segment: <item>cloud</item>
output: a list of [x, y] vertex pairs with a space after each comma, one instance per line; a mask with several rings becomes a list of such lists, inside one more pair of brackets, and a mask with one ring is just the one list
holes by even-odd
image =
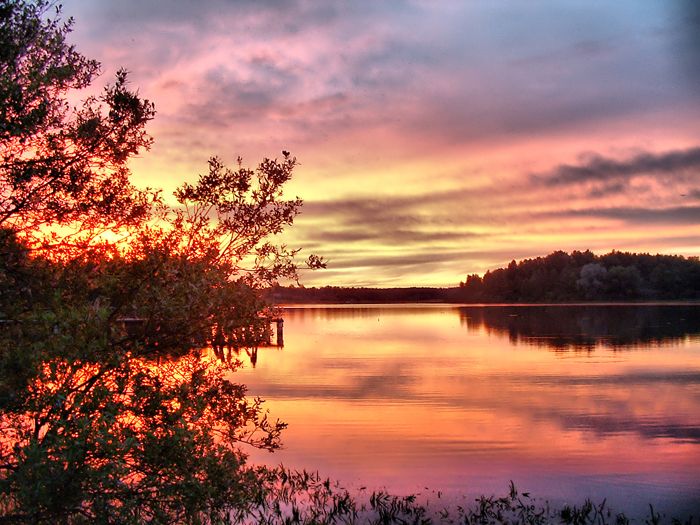
[[661, 224], [684, 224], [691, 225], [696, 224], [700, 225], [700, 206], [677, 206], [679, 207], [656, 208], [624, 207], [597, 208], [555, 211], [544, 214], [546, 215], [560, 217], [588, 217], [620, 220], [638, 225]]
[[370, 227], [354, 228], [341, 229], [314, 231], [307, 235], [307, 239], [312, 242], [326, 243], [331, 242], [348, 242], [368, 240], [380, 243], [399, 243], [406, 244], [442, 241], [458, 242], [479, 237], [478, 233], [459, 231], [425, 231], [405, 229], [375, 229]]
[[619, 194], [624, 193], [628, 186], [623, 182], [613, 180], [609, 182], [602, 182], [602, 183], [593, 185], [587, 192], [588, 197], [592, 199], [596, 199], [608, 197], [614, 194]]
[[[193, 75], [187, 80], [197, 86], [188, 93], [187, 100], [197, 98], [192, 113], [220, 126], [269, 127], [294, 115], [299, 129], [311, 123], [315, 135], [382, 129], [386, 135], [426, 141], [477, 141], [489, 137], [575, 128], [586, 122], [601, 122], [678, 103], [675, 86], [655, 87], [669, 57], [658, 53], [659, 44], [648, 38], [632, 41], [619, 35], [643, 34], [661, 18], [654, 9], [631, 20], [624, 6], [589, 7], [575, 11], [553, 6], [520, 6], [513, 2], [494, 7], [470, 4], [450, 8], [432, 4], [361, 2], [251, 1], [171, 2], [166, 10], [157, 4], [130, 1], [95, 3], [90, 19], [102, 40], [123, 43], [123, 35], [135, 33], [142, 43], [122, 57], [130, 62], [146, 62], [138, 70], [144, 75]], [[214, 70], [223, 67], [244, 71], [256, 70], [254, 79], [235, 85], [224, 80], [229, 96], [207, 83], [207, 75], [197, 74], [194, 62], [205, 62]], [[342, 118], [318, 118], [312, 102], [340, 93], [351, 100]], [[294, 64], [297, 69], [279, 92], [280, 68]], [[647, 53], [643, 62], [638, 59], [639, 49]], [[249, 117], [244, 126], [236, 120]], [[305, 108], [305, 115], [294, 109]]]
[[455, 261], [463, 260], [465, 253], [462, 251], [430, 251], [425, 253], [403, 253], [384, 255], [369, 255], [359, 258], [352, 256], [344, 258], [340, 257], [336, 258], [333, 263], [333, 269], [354, 268], [360, 266], [388, 268], [386, 267], [411, 267], [418, 266], [427, 267], [448, 261]]
[[627, 181], [633, 177], [641, 175], [658, 175], [683, 181], [700, 176], [700, 147], [695, 147], [682, 150], [670, 151], [656, 154], [644, 152], [625, 160], [618, 160], [609, 158], [596, 154], [589, 155], [584, 162], [577, 165], [562, 164], [546, 175], [535, 175], [532, 179], [549, 186], [555, 186], [594, 182]]
[[[166, 6], [156, 2], [64, 0], [65, 14], [75, 16], [78, 49], [102, 61], [107, 72], [125, 65], [142, 94], [157, 103], [158, 116], [149, 128], [157, 141], [145, 161], [135, 160], [134, 175], [162, 187], [200, 172], [209, 154], [256, 159], [287, 148], [304, 162], [291, 184], [306, 202], [289, 245], [311, 247], [350, 271], [332, 273], [337, 283], [359, 280], [360, 267], [368, 284], [403, 278], [403, 284], [457, 282], [464, 270], [481, 272], [520, 256], [541, 255], [554, 248], [630, 247], [633, 235], [608, 219], [642, 227], [654, 224], [657, 239], [691, 238], [699, 196], [700, 147], [697, 143], [697, 87], [689, 91], [676, 70], [697, 61], [696, 5], [690, 0], [675, 8], [660, 2], [633, 11], [630, 3], [589, 3], [574, 8], [560, 3], [482, 2], [315, 2], [307, 0], [172, 1]], [[584, 149], [598, 152], [571, 162], [571, 155]], [[642, 151], [620, 158], [610, 151]], [[321, 283], [334, 270], [311, 279]], [[670, 250], [692, 245], [666, 244]]]
[[287, 92], [293, 90], [299, 81], [297, 75], [292, 71], [281, 66], [269, 63], [263, 66], [256, 64], [251, 65], [244, 71], [238, 71], [225, 67], [217, 67], [206, 72], [197, 85], [198, 97], [181, 109], [180, 118], [186, 119], [195, 124], [203, 127], [226, 128], [243, 119], [247, 120], [258, 119], [265, 120], [279, 107]]
[[679, 15], [678, 28], [676, 35], [678, 39], [677, 44], [676, 52], [679, 56], [683, 73], [688, 86], [695, 95], [700, 95], [700, 4], [695, 0], [681, 0], [678, 2], [674, 3]]
[[455, 262], [464, 257], [464, 251], [488, 237], [483, 233], [473, 228], [475, 217], [471, 217], [471, 223], [464, 218], [465, 201], [471, 190], [450, 192], [441, 191], [416, 195], [375, 198], [348, 197], [331, 200], [305, 202], [298, 224], [303, 235], [302, 243], [315, 249], [324, 249], [334, 269], [373, 266], [381, 267], [386, 273], [391, 268], [402, 267], [407, 268]]
[[[304, 214], [322, 217], [334, 217], [344, 221], [360, 223], [369, 225], [390, 224], [401, 226], [420, 224], [430, 224], [434, 226], [458, 225], [463, 224], [463, 213], [475, 218], [480, 212], [471, 204], [503, 198], [505, 193], [514, 190], [510, 186], [502, 185], [499, 190], [481, 185], [466, 187], [400, 195], [388, 195], [376, 197], [351, 195], [334, 199], [322, 200], [307, 200], [304, 205]], [[515, 188], [516, 192], [523, 188]]]

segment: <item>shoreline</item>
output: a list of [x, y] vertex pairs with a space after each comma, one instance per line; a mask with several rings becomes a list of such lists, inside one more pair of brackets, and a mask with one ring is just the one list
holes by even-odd
[[589, 306], [700, 306], [700, 300], [665, 300], [621, 301], [617, 300], [603, 301], [531, 302], [474, 302], [428, 301], [363, 301], [353, 302], [323, 301], [295, 302], [283, 302], [274, 304], [275, 307], [284, 308], [315, 307], [343, 307], [366, 306], [440, 306], [463, 307], [519, 307], [554, 306], [558, 307]]

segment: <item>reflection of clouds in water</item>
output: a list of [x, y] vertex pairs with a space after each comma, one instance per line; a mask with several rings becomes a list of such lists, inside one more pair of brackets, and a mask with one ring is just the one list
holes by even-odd
[[[612, 434], [633, 433], [647, 439], [657, 439], [666, 438], [689, 443], [700, 444], [700, 426], [681, 422], [676, 422], [665, 419], [651, 419], [635, 417], [627, 417], [616, 415], [586, 414], [558, 414], [558, 421], [562, 427], [568, 430], [583, 430], [594, 433], [598, 436], [604, 437]], [[552, 418], [552, 414], [548, 414], [548, 418]]]
[[420, 383], [422, 377], [417, 373], [413, 373], [411, 363], [394, 361], [384, 363], [380, 362], [375, 363], [379, 369], [372, 367], [362, 367], [362, 372], [356, 368], [358, 373], [349, 375], [350, 380], [342, 389], [340, 396], [346, 399], [411, 399], [411, 391], [413, 386]]
[[[465, 486], [484, 488], [488, 478], [501, 486], [511, 479], [539, 493], [544, 497], [594, 495], [600, 499], [626, 493], [635, 506], [689, 499], [698, 485], [697, 460], [700, 447], [700, 345], [687, 336], [700, 333], [692, 316], [700, 306], [669, 308], [609, 307], [591, 311], [591, 307], [463, 307], [434, 305], [319, 309], [315, 308], [284, 312], [288, 346], [273, 354], [262, 348], [258, 368], [239, 379], [268, 401], [272, 413], [290, 424], [283, 439], [288, 448], [280, 459], [289, 465], [318, 467], [341, 479], [362, 478], [362, 483], [401, 488], [419, 482], [463, 493]], [[571, 351], [582, 326], [594, 332], [591, 352]], [[624, 330], [625, 353], [610, 343], [617, 328]], [[541, 338], [554, 336], [567, 347], [542, 343]]]
[[[700, 399], [691, 400], [696, 409], [690, 413], [649, 415], [644, 409], [649, 400], [635, 397], [639, 391], [653, 390], [661, 384], [671, 388], [675, 394], [669, 400], [654, 399], [664, 407], [672, 407], [677, 398], [687, 394], [686, 387], [700, 387], [700, 373], [688, 374], [681, 372], [654, 377], [650, 375], [583, 378], [547, 377], [544, 382], [549, 388], [542, 388], [542, 380], [535, 378], [531, 381], [538, 387], [526, 392], [521, 387], [522, 381], [484, 377], [479, 379], [462, 378], [464, 388], [447, 393], [419, 392], [424, 378], [418, 375], [394, 375], [378, 372], [372, 375], [348, 375], [344, 385], [297, 385], [260, 382], [255, 386], [271, 398], [287, 399], [362, 401], [372, 400], [378, 403], [399, 403], [405, 406], [457, 411], [486, 411], [535, 423], [549, 422], [566, 431], [579, 430], [591, 432], [600, 437], [623, 433], [633, 433], [644, 439], [668, 438], [700, 444], [700, 422], [696, 417], [686, 421], [681, 419], [700, 412]], [[620, 386], [629, 390], [630, 396], [625, 399], [617, 398]], [[455, 384], [454, 378], [446, 377], [444, 382]]]
[[[291, 309], [284, 312], [290, 334], [313, 322], [316, 344], [290, 338], [291, 346], [278, 355], [288, 355], [293, 372], [290, 378], [263, 374], [251, 376], [256, 390], [273, 399], [403, 405], [406, 410], [449, 412], [465, 419], [484, 411], [504, 420], [519, 421], [515, 434], [553, 426], [564, 431], [583, 431], [602, 438], [632, 433], [642, 440], [667, 439], [700, 444], [700, 370], [683, 361], [682, 347], [691, 333], [699, 333], [698, 306], [582, 306], [479, 307], [419, 306], [316, 308]], [[573, 353], [571, 362], [541, 349], [561, 351], [581, 348], [582, 329], [593, 353]], [[351, 337], [338, 337], [334, 330], [343, 330], [353, 325]], [[442, 331], [444, 339], [437, 343], [428, 334]], [[631, 352], [614, 353], [621, 348]], [[463, 439], [470, 439], [467, 429]]]
[[413, 401], [424, 398], [415, 394], [413, 386], [421, 384], [422, 378], [418, 370], [414, 371], [413, 362], [388, 362], [354, 359], [345, 361], [339, 366], [330, 360], [321, 360], [315, 364], [315, 373], [319, 373], [319, 378], [325, 378], [324, 370], [341, 370], [343, 374], [343, 382], [333, 384], [325, 383], [307, 384], [281, 383], [274, 381], [256, 380], [256, 387], [270, 396], [278, 398], [300, 398], [356, 400], [377, 399], [403, 401]]
[[[700, 444], [700, 423], [696, 420], [685, 421], [681, 418], [691, 414], [666, 414], [648, 415], [644, 409], [648, 402], [648, 395], [637, 397], [639, 392], [655, 392], [658, 387], [670, 388], [674, 393], [670, 399], [654, 399], [658, 403], [671, 407], [677, 398], [688, 394], [687, 387], [700, 386], [700, 373], [683, 373], [618, 375], [609, 377], [575, 377], [553, 376], [528, 378], [533, 387], [523, 391], [524, 379], [493, 376], [473, 377], [456, 376], [442, 378], [446, 384], [462, 386], [447, 392], [421, 392], [425, 377], [418, 374], [402, 373], [400, 368], [385, 368], [380, 371], [368, 372], [363, 366], [363, 373], [346, 375], [343, 384], [298, 385], [260, 382], [255, 386], [268, 396], [277, 399], [337, 400], [346, 401], [374, 401], [378, 403], [398, 403], [406, 406], [465, 412], [485, 410], [503, 416], [514, 417], [534, 423], [550, 422], [565, 430], [583, 430], [602, 436], [623, 433], [633, 433], [644, 439], [671, 438]], [[630, 397], [619, 399], [620, 386], [630, 392]], [[695, 407], [700, 411], [700, 399], [692, 400]]]
[[683, 385], [700, 385], [700, 371], [673, 370], [662, 372], [633, 372], [602, 376], [588, 376], [584, 375], [570, 376], [529, 376], [527, 380], [534, 384], [544, 385], [579, 386], [595, 386], [599, 387], [606, 386], [629, 385], [652, 387], [660, 384]]

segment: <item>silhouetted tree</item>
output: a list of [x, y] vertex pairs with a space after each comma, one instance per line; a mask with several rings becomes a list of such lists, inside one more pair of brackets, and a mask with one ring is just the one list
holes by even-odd
[[580, 269], [580, 277], [577, 282], [578, 288], [584, 299], [593, 299], [603, 296], [606, 287], [605, 283], [607, 276], [607, 270], [600, 263], [587, 263]]
[[590, 251], [575, 251], [570, 255], [558, 250], [543, 258], [528, 259], [518, 262], [513, 261], [505, 268], [487, 271], [481, 279], [478, 275], [470, 275], [459, 289], [460, 300], [468, 302], [529, 302], [593, 300], [674, 299], [700, 299], [700, 261], [693, 257], [639, 254], [614, 251], [597, 257]]
[[[127, 89], [125, 72], [118, 73], [116, 83], [78, 108], [71, 108], [65, 98], [70, 89], [89, 86], [100, 66], [80, 55], [65, 41], [72, 22], [60, 22], [60, 9], [48, 1], [0, 0], [0, 381], [0, 521], [24, 523], [59, 523], [225, 522], [263, 502], [275, 474], [247, 467], [241, 443], [272, 450], [279, 446], [281, 423], [269, 421], [258, 399], [247, 399], [245, 387], [229, 381], [230, 364], [211, 359], [200, 350], [214, 335], [242, 327], [256, 334], [266, 306], [257, 287], [283, 277], [296, 278], [296, 252], [271, 240], [293, 221], [301, 205], [300, 199], [285, 200], [281, 190], [292, 175], [296, 160], [285, 152], [281, 161], [266, 159], [255, 169], [228, 169], [217, 159], [211, 159], [207, 173], [176, 191], [179, 208], [169, 209], [152, 194], [138, 191], [128, 181], [127, 159], [151, 143], [143, 128], [153, 115], [153, 105]], [[119, 232], [128, 241], [119, 246], [94, 240], [108, 228]], [[324, 261], [312, 255], [307, 266], [320, 268]], [[62, 234], [65, 225], [78, 234]]]
[[[3, 0], [0, 4], [0, 161], [0, 228], [11, 228], [31, 241], [47, 241], [39, 227], [47, 225], [72, 225], [72, 235], [61, 239], [72, 244], [85, 242], [107, 229], [119, 229], [139, 223], [148, 213], [153, 195], [137, 190], [130, 182], [126, 161], [137, 152], [150, 146], [151, 140], [143, 127], [154, 115], [154, 105], [128, 89], [126, 71], [118, 71], [115, 83], [106, 87], [100, 96], [87, 98], [78, 108], [70, 105], [66, 98], [68, 91], [89, 86], [99, 72], [99, 64], [82, 56], [66, 40], [73, 20], [61, 21], [59, 7], [50, 1]], [[55, 228], [50, 241], [59, 241]]]

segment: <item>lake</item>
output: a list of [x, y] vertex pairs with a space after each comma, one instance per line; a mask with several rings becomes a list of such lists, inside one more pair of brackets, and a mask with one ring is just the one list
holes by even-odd
[[700, 513], [700, 305], [558, 305], [488, 306], [406, 305], [310, 306], [284, 308], [285, 348], [260, 348], [253, 366], [243, 351], [244, 365], [232, 378], [249, 386], [250, 394], [264, 398], [272, 416], [290, 424], [283, 434], [284, 449], [272, 455], [253, 450], [250, 460], [313, 470], [342, 482], [347, 488], [385, 488], [395, 494], [419, 493], [434, 500], [439, 490], [444, 501], [461, 501], [482, 494], [505, 495], [510, 479], [519, 487], [551, 502], [581, 504], [586, 496], [632, 515], [645, 513], [649, 503], [669, 514]]

